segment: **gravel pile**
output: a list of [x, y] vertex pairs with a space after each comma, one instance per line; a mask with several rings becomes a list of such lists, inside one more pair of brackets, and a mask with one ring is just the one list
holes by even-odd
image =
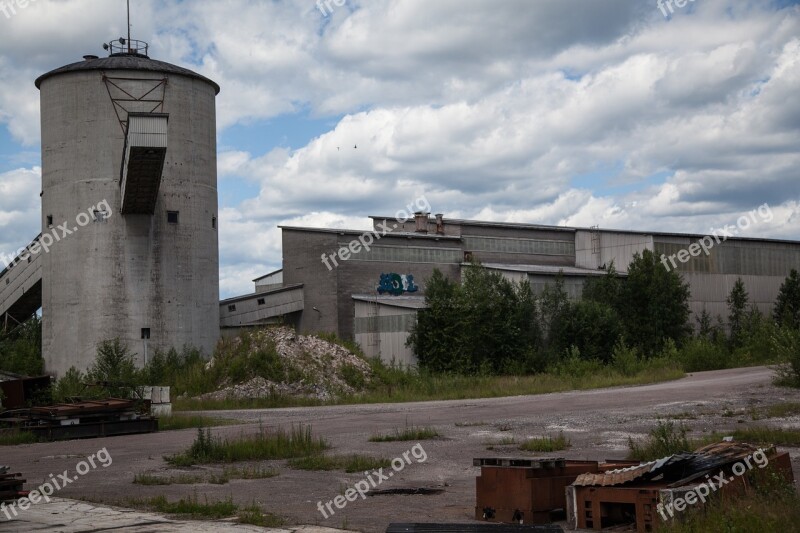
[[[273, 343], [285, 369], [286, 380], [278, 382], [259, 376], [242, 383], [226, 386], [215, 392], [204, 394], [200, 398], [218, 399], [231, 398], [242, 399], [267, 397], [275, 395], [306, 397], [325, 401], [335, 399], [340, 396], [360, 393], [373, 377], [369, 364], [357, 355], [339, 345], [314, 336], [299, 335], [290, 327], [278, 327], [252, 332], [250, 351], [254, 351]], [[213, 358], [208, 364], [209, 368], [216, 363]]]

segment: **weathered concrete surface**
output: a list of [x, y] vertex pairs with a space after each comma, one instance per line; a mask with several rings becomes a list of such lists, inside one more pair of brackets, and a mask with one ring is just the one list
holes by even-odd
[[[210, 484], [143, 486], [132, 483], [134, 476], [144, 472], [161, 475], [220, 473], [223, 465], [195, 467], [187, 471], [169, 468], [162, 456], [184, 451], [195, 439], [195, 430], [7, 447], [2, 448], [3, 463], [24, 474], [30, 489], [48, 479], [48, 474], [74, 470], [81, 458], [106, 446], [114, 464], [93, 470], [56, 494], [61, 497], [83, 498], [124, 507], [126, 499], [163, 495], [171, 501], [196, 494], [212, 502], [230, 498], [238, 505], [258, 504], [263, 510], [285, 516], [290, 524], [309, 524], [377, 533], [383, 533], [390, 522], [469, 522], [474, 515], [475, 477], [480, 470], [472, 466], [472, 457], [531, 457], [513, 445], [499, 445], [500, 440], [513, 437], [518, 444], [526, 438], [563, 432], [573, 443], [569, 449], [539, 456], [597, 460], [625, 458], [628, 437], [641, 438], [661, 419], [674, 417], [689, 426], [693, 435], [717, 430], [723, 432], [753, 424], [800, 428], [800, 417], [752, 421], [750, 410], [781, 402], [800, 402], [800, 391], [773, 387], [770, 369], [761, 367], [698, 373], [677, 381], [644, 386], [493, 399], [217, 412], [208, 414], [238, 419], [243, 425], [213, 428], [215, 436], [257, 431], [259, 422], [268, 428], [310, 423], [314, 433], [329, 440], [332, 454], [360, 453], [392, 460], [410, 449], [416, 442], [368, 442], [370, 435], [390, 432], [408, 425], [433, 426], [443, 437], [422, 442], [428, 460], [414, 461], [379, 487], [387, 489], [425, 487], [444, 489], [436, 495], [377, 495], [355, 500], [325, 520], [318, 511], [317, 502], [328, 502], [365, 477], [362, 473], [305, 471], [290, 469], [284, 461], [265, 461], [252, 464], [277, 469], [280, 475], [269, 479], [233, 480], [223, 485]], [[796, 473], [800, 473], [800, 449], [789, 448]]]
[[340, 533], [344, 530], [313, 526], [299, 526], [283, 528], [264, 528], [253, 526], [235, 524], [230, 521], [204, 521], [172, 520], [156, 514], [98, 505], [56, 497], [48, 503], [40, 503], [21, 513], [18, 518], [8, 522], [4, 516], [0, 515], [0, 531], [14, 533], [50, 532], [55, 533], [83, 533], [109, 531], [121, 532], [196, 533], [238, 532], [305, 533]]

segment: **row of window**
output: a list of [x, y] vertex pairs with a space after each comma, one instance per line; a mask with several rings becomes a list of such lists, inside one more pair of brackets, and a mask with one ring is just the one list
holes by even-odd
[[[708, 255], [702, 249], [698, 252], [695, 246], [695, 256], [690, 255], [688, 244], [663, 243], [654, 243], [656, 255], [660, 261], [662, 254], [666, 257], [667, 264], [672, 268], [673, 261], [677, 270], [683, 272], [769, 276], [785, 276], [790, 266], [800, 264], [800, 248], [796, 247], [777, 245], [773, 246], [753, 243], [739, 245], [735, 242], [724, 242], [708, 248]], [[683, 262], [677, 257], [679, 253], [687, 260]]]
[[[373, 246], [370, 251], [362, 250], [356, 254], [352, 254], [350, 260], [357, 261], [396, 262], [423, 263], [460, 263], [463, 259], [463, 255], [461, 249], [447, 248], [415, 247]], [[338, 243], [342, 247], [347, 247], [348, 243]]]
[[354, 330], [355, 334], [383, 333], [394, 332], [408, 332], [414, 324], [416, 320], [416, 313], [405, 314], [384, 316], [358, 317], [354, 318]]
[[[179, 211], [167, 211], [167, 222], [170, 224], [179, 224]], [[94, 220], [98, 222], [104, 222], [108, 217], [107, 212], [95, 210], [94, 213]], [[53, 215], [47, 215], [47, 226], [51, 228], [53, 227]], [[212, 215], [211, 225], [213, 229], [217, 230], [217, 217]]]
[[[227, 308], [229, 312], [235, 312], [236, 310], [236, 304], [228, 304]], [[261, 306], [266, 304], [266, 299], [264, 298], [258, 298], [257, 301], [257, 305]]]
[[575, 248], [574, 241], [545, 240], [491, 237], [467, 236], [461, 236], [466, 248], [473, 251], [519, 254], [542, 255], [560, 255], [575, 256]]

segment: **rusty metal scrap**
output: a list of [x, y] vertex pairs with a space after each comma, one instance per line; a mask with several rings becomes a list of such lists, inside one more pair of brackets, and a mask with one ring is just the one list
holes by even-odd
[[749, 444], [736, 442], [721, 442], [708, 445], [691, 453], [680, 453], [636, 466], [604, 472], [583, 474], [576, 479], [574, 486], [614, 486], [639, 481], [663, 481], [677, 484], [684, 484], [711, 471], [740, 460], [754, 453], [759, 449]]

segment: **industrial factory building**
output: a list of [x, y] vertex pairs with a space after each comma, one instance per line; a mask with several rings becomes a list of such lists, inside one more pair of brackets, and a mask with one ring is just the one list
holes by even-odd
[[[405, 343], [418, 311], [424, 307], [425, 282], [436, 268], [452, 279], [460, 279], [462, 270], [475, 260], [513, 280], [528, 280], [537, 294], [560, 273], [570, 298], [579, 298], [586, 278], [605, 275], [603, 268], [612, 262], [623, 277], [635, 253], [649, 250], [666, 257], [694, 247], [704, 236], [700, 235], [457, 220], [423, 214], [403, 223], [388, 217], [372, 217], [375, 232], [366, 233], [362, 231], [282, 226], [283, 268], [256, 280], [255, 293], [221, 302], [221, 326], [232, 331], [245, 326], [281, 321], [295, 325], [301, 333], [327, 331], [358, 342], [367, 354], [403, 364], [414, 364], [417, 359]], [[763, 239], [727, 238], [685, 262], [675, 261], [676, 269], [691, 286], [690, 308], [695, 315], [705, 309], [713, 316], [728, 316], [726, 299], [737, 278], [742, 277], [752, 302], [764, 313], [771, 312], [780, 287], [792, 268], [800, 266], [800, 242]]]
[[[60, 377], [72, 366], [85, 370], [94, 360], [98, 343], [117, 337], [130, 346], [142, 366], [153, 351], [192, 345], [211, 355], [221, 333], [277, 322], [292, 324], [302, 333], [329, 332], [357, 341], [368, 355], [410, 365], [417, 361], [405, 341], [419, 311], [425, 307], [425, 285], [435, 268], [456, 281], [474, 260], [512, 280], [529, 280], [537, 294], [561, 273], [570, 298], [579, 298], [586, 278], [604, 275], [603, 268], [613, 262], [623, 277], [635, 253], [648, 249], [680, 260], [671, 264], [691, 286], [691, 311], [727, 316], [726, 298], [738, 277], [742, 277], [752, 301], [765, 314], [770, 311], [784, 278], [800, 264], [800, 243], [776, 240], [729, 238], [708, 248], [708, 236], [456, 220], [423, 213], [405, 221], [372, 216], [374, 232], [282, 226], [283, 267], [256, 280], [253, 293], [219, 302], [215, 96], [221, 90], [215, 82], [184, 68], [151, 59], [145, 42], [122, 38], [105, 44], [109, 57], [90, 56], [42, 75], [35, 82], [41, 97], [42, 145], [41, 233], [0, 274], [0, 326], [23, 323], [41, 308], [43, 355], [47, 372]], [[703, 243], [709, 253], [695, 253]]]

